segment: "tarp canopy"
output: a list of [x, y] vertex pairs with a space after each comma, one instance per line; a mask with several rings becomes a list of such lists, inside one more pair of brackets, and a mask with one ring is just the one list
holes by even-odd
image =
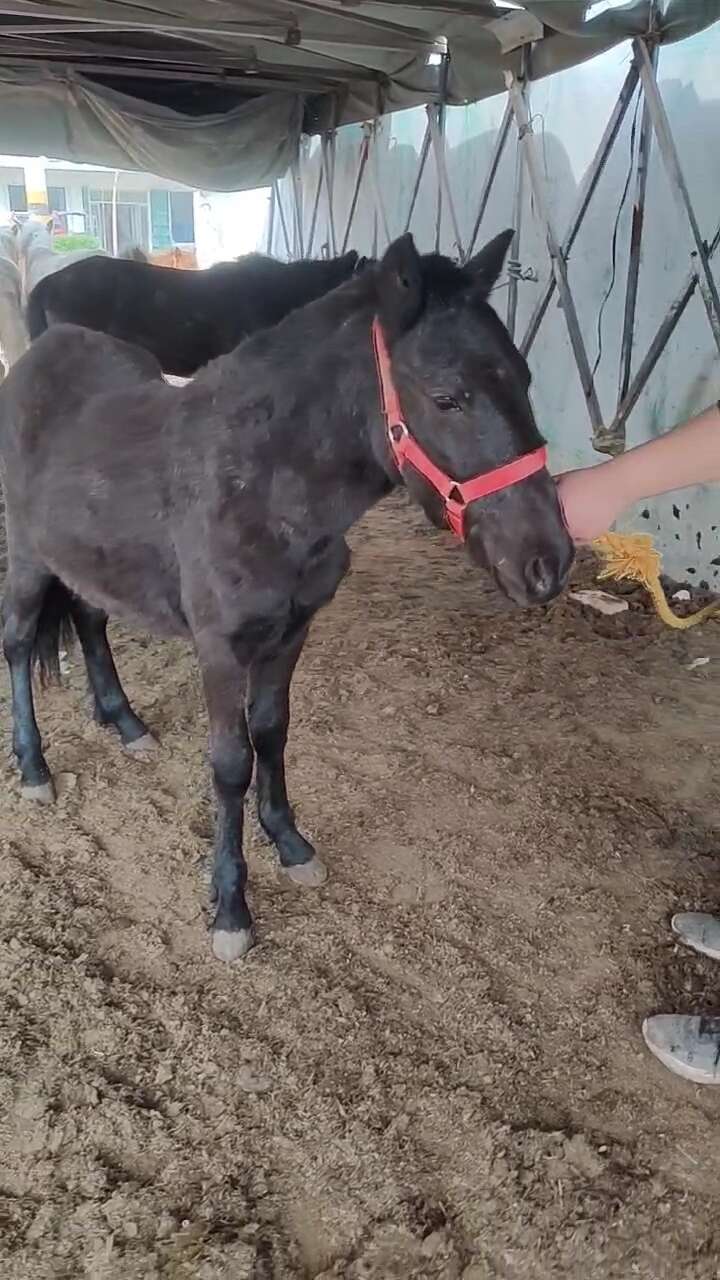
[[[493, 23], [520, 8], [491, 0], [450, 0], [408, 4], [398, 0], [143, 0], [0, 0], [0, 152], [39, 155], [151, 172], [209, 190], [240, 190], [263, 185], [280, 176], [295, 156], [301, 132], [313, 133], [429, 101], [461, 104], [503, 91], [503, 70], [520, 67], [520, 51], [505, 52]], [[526, 0], [521, 9], [534, 20], [531, 75], [538, 78], [583, 61], [635, 35], [648, 33], [656, 9], [655, 26], [664, 41], [683, 38], [720, 19], [720, 0], [667, 0], [660, 6], [641, 0], [592, 14], [597, 5], [579, 0]], [[447, 50], [447, 63], [430, 55]]]

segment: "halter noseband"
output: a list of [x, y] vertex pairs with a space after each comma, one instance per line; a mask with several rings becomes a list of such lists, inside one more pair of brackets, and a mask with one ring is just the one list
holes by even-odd
[[460, 542], [465, 540], [465, 511], [470, 503], [513, 485], [543, 469], [547, 462], [547, 450], [544, 446], [463, 482], [456, 481], [441, 470], [429, 457], [411, 434], [402, 411], [398, 394], [393, 380], [387, 344], [380, 320], [375, 316], [372, 327], [372, 337], [378, 377], [382, 410], [385, 418], [389, 445], [395, 462], [401, 474], [405, 465], [409, 465], [425, 479], [442, 500], [448, 525]]

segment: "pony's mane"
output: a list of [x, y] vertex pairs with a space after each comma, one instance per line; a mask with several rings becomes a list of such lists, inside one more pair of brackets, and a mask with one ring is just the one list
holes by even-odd
[[[473, 274], [444, 255], [433, 253], [421, 256], [423, 280], [426, 291], [426, 301], [440, 307], [450, 307], [474, 282]], [[488, 296], [476, 290], [470, 295], [474, 310], [482, 316], [485, 323], [490, 327], [508, 358], [523, 372], [529, 384], [530, 374], [526, 359], [516, 347], [504, 323], [490, 302]]]
[[[468, 273], [448, 257], [439, 253], [433, 252], [421, 255], [420, 259], [423, 282], [428, 294], [439, 302], [449, 302], [460, 294], [470, 283]], [[379, 264], [380, 258], [359, 258], [356, 273], [363, 274], [367, 271], [368, 279], [372, 274], [371, 269]]]
[[421, 256], [423, 281], [428, 294], [434, 301], [444, 304], [449, 304], [468, 287], [470, 280], [468, 272], [445, 255], [437, 253], [430, 253]]

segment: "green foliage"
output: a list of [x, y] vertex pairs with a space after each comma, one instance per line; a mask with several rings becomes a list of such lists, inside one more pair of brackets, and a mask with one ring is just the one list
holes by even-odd
[[100, 244], [96, 236], [85, 233], [71, 233], [53, 237], [52, 244], [54, 250], [58, 252], [66, 252], [78, 250], [91, 250], [100, 248]]

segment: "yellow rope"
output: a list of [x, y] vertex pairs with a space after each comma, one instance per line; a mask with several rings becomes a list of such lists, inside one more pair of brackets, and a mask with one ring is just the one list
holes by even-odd
[[652, 537], [647, 534], [636, 534], [626, 535], [609, 533], [593, 542], [593, 548], [605, 565], [598, 576], [600, 580], [612, 579], [634, 581], [645, 587], [652, 599], [659, 617], [666, 625], [678, 629], [686, 629], [702, 622], [720, 612], [720, 602], [711, 604], [686, 617], [679, 617], [674, 614], [666, 598], [660, 581], [661, 557], [654, 545]]

